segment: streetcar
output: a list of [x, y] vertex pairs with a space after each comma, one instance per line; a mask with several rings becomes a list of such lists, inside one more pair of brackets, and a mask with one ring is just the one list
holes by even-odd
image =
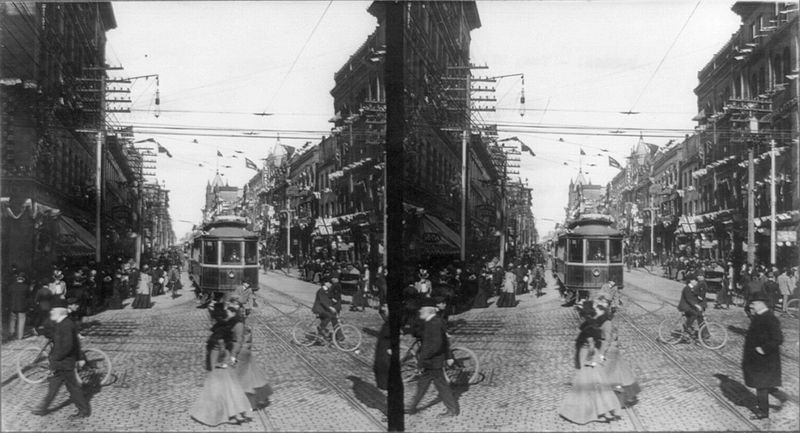
[[558, 235], [553, 256], [554, 266], [553, 273], [561, 290], [573, 296], [576, 301], [587, 299], [606, 282], [614, 281], [619, 289], [623, 288], [623, 234], [613, 227], [613, 219], [607, 215], [595, 214], [586, 214], [567, 224], [567, 229]]
[[223, 297], [232, 292], [241, 285], [243, 281], [248, 281], [254, 289], [258, 287], [259, 262], [258, 249], [258, 234], [247, 230], [247, 223], [245, 217], [229, 216], [218, 216], [210, 222], [204, 224], [201, 230], [194, 235], [189, 252], [189, 272], [190, 278], [199, 288], [206, 300], [209, 296]]

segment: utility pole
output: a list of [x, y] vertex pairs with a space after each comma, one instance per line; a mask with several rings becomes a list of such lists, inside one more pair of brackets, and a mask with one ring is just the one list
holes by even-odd
[[777, 263], [776, 254], [776, 204], [776, 153], [775, 148], [776, 142], [773, 138], [770, 142], [771, 168], [770, 175], [770, 203], [771, 207], [770, 218], [771, 222], [770, 227], [770, 265], [774, 267]]
[[388, 431], [404, 431], [404, 386], [400, 371], [400, 350], [399, 339], [404, 306], [402, 292], [405, 282], [405, 264], [403, 248], [404, 155], [403, 142], [406, 135], [404, 94], [405, 88], [404, 68], [406, 1], [380, 3], [385, 13], [386, 60], [384, 64], [384, 70], [386, 97], [386, 188], [384, 194], [386, 198], [386, 244], [384, 245], [387, 263], [391, 265], [387, 275], [387, 301], [389, 310], [390, 356], [387, 402], [387, 411]]
[[[459, 81], [463, 82], [463, 88], [458, 85], [447, 90], [463, 92], [463, 98], [457, 96], [452, 99], [464, 101], [464, 124], [461, 130], [462, 135], [461, 158], [461, 177], [460, 236], [461, 240], [460, 251], [460, 258], [462, 262], [466, 260], [467, 236], [467, 229], [468, 223], [467, 219], [468, 197], [468, 147], [471, 137], [471, 113], [474, 111], [495, 111], [494, 108], [476, 107], [472, 108], [472, 92], [485, 91], [492, 91], [495, 89], [483, 89], [481, 88], [473, 89], [472, 85], [473, 81], [486, 81], [481, 79], [473, 80], [471, 72], [472, 69], [489, 69], [486, 66], [467, 65], [469, 66], [460, 66], [448, 67], [448, 70], [461, 71], [465, 72], [464, 77], [456, 76], [451, 76], [443, 77], [447, 80]], [[478, 101], [495, 101], [495, 98], [474, 98]], [[448, 130], [455, 131], [459, 129], [455, 128], [442, 128], [442, 130]]]

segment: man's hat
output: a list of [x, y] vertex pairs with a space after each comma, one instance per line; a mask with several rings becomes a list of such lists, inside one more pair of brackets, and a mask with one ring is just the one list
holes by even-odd
[[432, 298], [423, 298], [420, 304], [420, 307], [436, 307], [437, 303], [436, 299]]
[[58, 298], [55, 298], [51, 303], [51, 310], [53, 309], [60, 308], [67, 309], [68, 305], [66, 301], [62, 299]]
[[63, 277], [63, 274], [61, 270], [56, 269], [55, 271], [54, 269], [53, 275], [54, 277], [59, 278]]
[[756, 301], [760, 301], [765, 303], [769, 303], [769, 299], [765, 292], [757, 292], [749, 298], [748, 303]]

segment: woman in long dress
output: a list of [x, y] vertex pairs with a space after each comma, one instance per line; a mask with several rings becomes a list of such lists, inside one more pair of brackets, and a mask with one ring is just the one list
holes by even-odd
[[[207, 373], [202, 390], [189, 412], [190, 416], [198, 422], [211, 426], [215, 426], [226, 423], [240, 424], [253, 419], [244, 414], [251, 410], [251, 404], [237, 379], [235, 361], [223, 347], [233, 343], [232, 328], [237, 322], [231, 320], [236, 316], [238, 307], [234, 306], [230, 307], [218, 302], [212, 313], [212, 318], [215, 322], [212, 328], [212, 334], [207, 342], [206, 361]], [[218, 362], [220, 357], [224, 359], [222, 363]]]
[[513, 272], [512, 273], [509, 266], [509, 270], [506, 271], [503, 278], [502, 291], [497, 302], [497, 306], [502, 308], [507, 307], [516, 307], [516, 297], [515, 293], [516, 285], [516, 276]]
[[477, 281], [477, 292], [473, 300], [472, 308], [488, 308], [488, 299], [492, 290], [491, 285], [491, 277], [486, 272], [482, 272]]
[[604, 422], [609, 422], [620, 419], [616, 412], [621, 411], [621, 406], [606, 377], [598, 350], [600, 346], [602, 335], [600, 329], [604, 320], [602, 313], [589, 301], [583, 304], [582, 313], [586, 318], [580, 327], [580, 332], [575, 344], [576, 351], [575, 358], [575, 366], [577, 370], [572, 382], [572, 388], [567, 394], [562, 402], [558, 412], [560, 416], [576, 424], [586, 424], [593, 421]]
[[607, 318], [600, 324], [601, 344], [598, 351], [604, 372], [609, 385], [613, 387], [623, 407], [629, 407], [636, 402], [638, 392], [640, 391], [638, 383], [629, 365], [621, 355], [618, 338], [618, 330], [613, 321], [613, 317], [606, 299], [601, 298], [596, 301], [596, 307], [603, 317]]
[[[252, 331], [245, 325], [246, 313], [244, 306], [238, 305], [236, 316], [230, 319], [231, 333], [230, 352], [234, 375], [245, 393], [254, 411], [266, 407], [269, 403], [268, 399], [272, 392], [264, 372], [259, 367], [253, 359], [252, 352]], [[231, 302], [232, 307], [237, 303]]]
[[139, 277], [136, 289], [136, 295], [132, 304], [132, 308], [139, 309], [147, 309], [151, 308], [151, 297], [152, 283], [151, 276], [146, 271], [146, 265]]

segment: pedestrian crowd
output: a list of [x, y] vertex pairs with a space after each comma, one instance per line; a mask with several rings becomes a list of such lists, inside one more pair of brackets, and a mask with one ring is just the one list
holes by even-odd
[[121, 309], [126, 299], [132, 299], [131, 308], [151, 308], [150, 296], [164, 295], [169, 290], [174, 298], [181, 287], [180, 275], [182, 264], [180, 255], [172, 251], [165, 251], [148, 259], [139, 269], [132, 258], [109, 256], [102, 265], [89, 258], [72, 258], [64, 257], [53, 263], [49, 270], [30, 275], [12, 267], [7, 284], [9, 297], [7, 302], [10, 309], [7, 326], [8, 336], [20, 339], [35, 333], [48, 319], [53, 300], [66, 301], [70, 317], [80, 325], [85, 316], [91, 316], [104, 309]]

